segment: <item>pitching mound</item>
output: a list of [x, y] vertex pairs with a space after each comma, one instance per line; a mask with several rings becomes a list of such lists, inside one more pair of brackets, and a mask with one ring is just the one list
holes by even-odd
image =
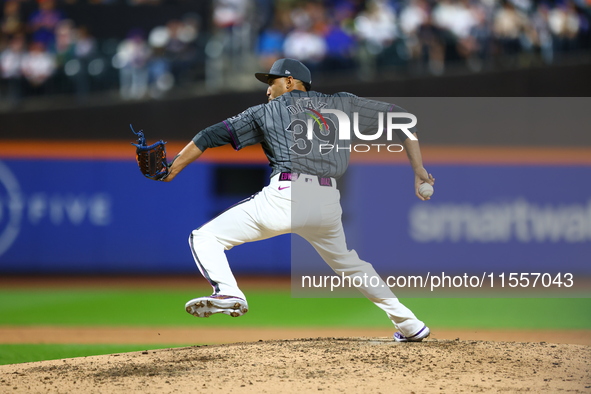
[[170, 392], [261, 393], [347, 392], [400, 393], [505, 391], [510, 392], [526, 391], [555, 393], [561, 391], [581, 393], [591, 391], [591, 377], [590, 373], [591, 347], [582, 345], [477, 341], [443, 340], [432, 339], [421, 343], [396, 343], [386, 338], [319, 338], [189, 347], [0, 366], [0, 392], [127, 392], [166, 393]]

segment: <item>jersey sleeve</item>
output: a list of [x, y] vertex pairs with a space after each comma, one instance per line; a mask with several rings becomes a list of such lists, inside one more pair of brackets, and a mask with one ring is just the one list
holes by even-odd
[[194, 144], [203, 152], [208, 148], [218, 147], [232, 142], [231, 135], [223, 122], [221, 122], [214, 125], [208, 127], [199, 132], [193, 139]]
[[256, 144], [262, 142], [264, 139], [264, 135], [261, 121], [264, 115], [264, 104], [263, 104], [252, 107], [249, 108], [240, 114], [233, 117], [229, 118], [222, 122], [226, 128], [230, 136], [232, 146], [237, 150], [241, 149], [244, 147]]
[[[389, 103], [377, 100], [373, 100], [364, 98], [356, 97], [355, 100], [355, 107], [359, 114], [359, 128], [362, 133], [368, 131], [374, 134], [379, 124], [378, 113], [382, 113], [382, 116], [384, 128], [386, 127], [386, 113], [397, 112], [408, 113], [408, 111], [394, 104]], [[395, 132], [401, 142], [404, 142], [408, 137], [404, 132], [399, 129], [395, 129]], [[401, 118], [392, 119], [394, 124], [401, 124], [408, 123], [408, 121]], [[412, 133], [417, 133], [417, 126], [407, 129]]]

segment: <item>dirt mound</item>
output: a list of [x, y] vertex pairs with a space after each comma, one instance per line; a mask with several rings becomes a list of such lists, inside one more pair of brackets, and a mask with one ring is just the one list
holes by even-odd
[[591, 375], [590, 370], [591, 346], [564, 344], [449, 340], [430, 339], [421, 343], [397, 343], [388, 338], [317, 338], [187, 347], [0, 366], [0, 392], [83, 392], [87, 393], [124, 392], [164, 393], [181, 392], [251, 393], [362, 392], [380, 393], [479, 392], [517, 392], [522, 391], [555, 393], [561, 391], [584, 393], [591, 392]]

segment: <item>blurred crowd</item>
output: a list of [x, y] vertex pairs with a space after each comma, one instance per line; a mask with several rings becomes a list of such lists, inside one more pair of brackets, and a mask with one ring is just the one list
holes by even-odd
[[282, 56], [296, 57], [321, 70], [356, 69], [362, 77], [371, 78], [380, 66], [398, 66], [400, 70], [444, 74], [446, 64], [462, 62], [472, 71], [479, 71], [486, 67], [525, 66], [532, 62], [551, 63], [562, 53], [591, 49], [590, 32], [591, 0], [567, 0], [545, 1], [521, 0], [379, 0], [360, 1], [350, 0], [334, 0], [327, 2], [279, 2], [272, 19], [260, 34], [259, 53], [267, 64]]
[[130, 25], [127, 35], [115, 38], [94, 37], [91, 29], [68, 17], [62, 9], [62, 5], [95, 4], [98, 8], [116, 4], [139, 8], [181, 3], [190, 4], [189, 0], [2, 0], [0, 25], [0, 99], [16, 103], [23, 97], [67, 93], [83, 98], [93, 91], [115, 90], [124, 99], [160, 98], [175, 87], [201, 81], [220, 87], [232, 74], [268, 68], [279, 57], [297, 58], [319, 73], [331, 74], [339, 71], [368, 81], [384, 70], [396, 73], [442, 75], [451, 66], [461, 65], [469, 72], [508, 67], [525, 67], [537, 64], [550, 64], [569, 54], [589, 53], [591, 48], [590, 16], [591, 0], [331, 0], [327, 1], [295, 0], [210, 0], [210, 15], [184, 14], [163, 24], [138, 28]]
[[[126, 36], [114, 40], [110, 38], [102, 40], [95, 38], [88, 26], [78, 25], [76, 21], [67, 17], [56, 0], [39, 0], [32, 2], [24, 0], [4, 0], [0, 27], [0, 74], [2, 81], [0, 88], [0, 98], [4, 98], [13, 103], [18, 103], [22, 97], [65, 93], [84, 98], [92, 91], [118, 89], [123, 99], [139, 99], [147, 96], [158, 97], [173, 87], [175, 81], [182, 81], [186, 73], [197, 61], [197, 48], [196, 43], [199, 32], [199, 15], [186, 15], [178, 19], [172, 19], [162, 26], [155, 26], [147, 32], [140, 28], [131, 28]], [[130, 6], [157, 5], [161, 1], [149, 0], [128, 1]], [[26, 16], [22, 11], [22, 5], [33, 2], [37, 9]], [[91, 0], [90, 3], [100, 5], [116, 3], [112, 0]], [[69, 5], [78, 1], [68, 0]]]

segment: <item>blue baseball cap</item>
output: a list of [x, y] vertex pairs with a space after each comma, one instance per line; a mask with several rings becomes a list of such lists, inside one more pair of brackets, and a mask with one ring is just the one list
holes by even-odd
[[272, 66], [269, 72], [265, 73], [263, 72], [259, 73], [255, 73], [255, 77], [260, 81], [267, 84], [270, 77], [288, 77], [290, 76], [297, 80], [300, 80], [309, 91], [312, 82], [311, 77], [311, 72], [304, 64], [297, 60], [288, 58], [284, 58], [276, 61]]

